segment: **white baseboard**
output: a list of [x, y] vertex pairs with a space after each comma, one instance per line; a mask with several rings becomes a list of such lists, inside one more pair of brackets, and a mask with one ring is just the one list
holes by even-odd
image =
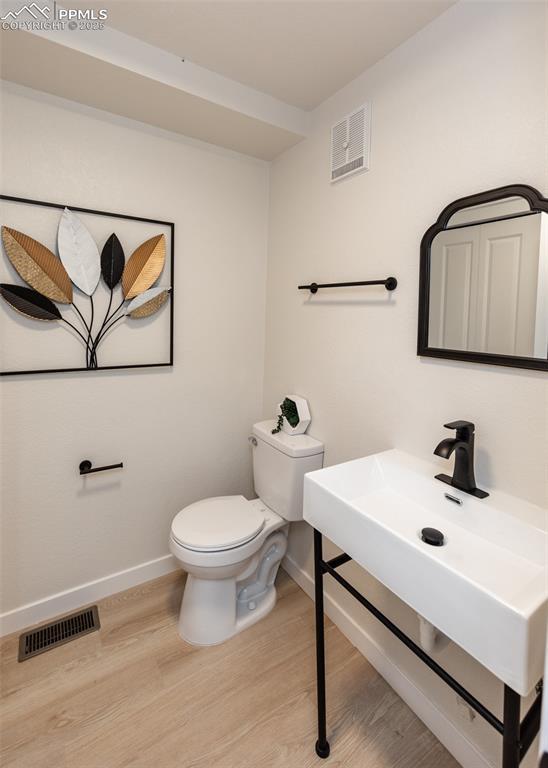
[[[324, 604], [326, 613], [333, 622], [350, 641], [367, 659], [370, 663], [453, 756], [465, 768], [494, 768], [491, 764], [464, 735], [453, 722], [437, 709], [426, 693], [419, 688], [389, 659], [378, 645], [356, 621], [329, 595], [325, 595]], [[282, 567], [313, 601], [314, 598], [314, 583], [312, 577], [290, 558], [286, 556], [282, 562]]]
[[162, 576], [178, 569], [177, 561], [169, 554], [161, 557], [81, 585], [69, 590], [52, 595], [35, 602], [24, 605], [16, 609], [0, 614], [0, 636], [6, 635], [70, 611], [74, 611], [85, 605], [96, 601], [108, 596]]

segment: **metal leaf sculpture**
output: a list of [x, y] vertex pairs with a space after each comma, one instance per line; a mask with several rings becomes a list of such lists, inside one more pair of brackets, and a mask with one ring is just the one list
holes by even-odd
[[58, 231], [58, 249], [61, 260], [72, 282], [84, 293], [90, 296], [95, 292], [100, 276], [100, 260], [97, 246], [89, 232], [77, 216], [66, 207], [60, 219]]
[[[57, 237], [59, 259], [45, 246], [28, 235], [6, 226], [2, 227], [1, 236], [7, 256], [18, 273], [31, 287], [0, 283], [0, 296], [16, 311], [30, 318], [43, 321], [58, 321], [80, 339], [86, 350], [86, 369], [98, 368], [97, 348], [114, 327], [128, 317], [137, 319], [152, 316], [168, 301], [171, 287], [152, 287], [164, 269], [166, 250], [165, 236], [161, 234], [147, 240], [140, 245], [126, 262], [123, 248], [116, 234], [112, 233], [104, 244], [101, 255], [89, 231], [75, 214], [66, 207], [59, 222]], [[93, 295], [101, 275], [110, 293], [103, 320], [98, 329], [94, 324], [95, 311]], [[86, 319], [74, 300], [73, 284], [90, 298], [90, 317]], [[69, 304], [77, 316], [79, 327], [70, 322], [65, 313], [61, 314], [54, 302]], [[114, 290], [120, 282], [122, 296], [119, 304], [112, 310]]]
[[25, 286], [5, 284], [0, 284], [0, 293], [5, 300], [16, 310], [27, 317], [43, 321], [47, 321], [62, 320], [61, 315], [58, 309], [51, 300], [34, 290]]
[[150, 316], [158, 311], [166, 302], [169, 296], [170, 288], [160, 287], [154, 287], [142, 293], [133, 299], [128, 306], [126, 314], [130, 317], [136, 319]]
[[119, 282], [124, 271], [125, 257], [121, 243], [115, 233], [112, 233], [106, 242], [101, 253], [101, 272], [106, 285], [112, 290]]
[[163, 270], [165, 259], [165, 236], [161, 234], [149, 239], [140, 245], [132, 254], [125, 266], [122, 278], [122, 287], [123, 295], [126, 300], [131, 299], [151, 287]]
[[25, 234], [9, 227], [2, 226], [2, 238], [6, 253], [10, 261], [23, 280], [40, 293], [50, 299], [59, 303], [70, 304], [74, 295], [70, 279], [61, 261], [44, 245]]

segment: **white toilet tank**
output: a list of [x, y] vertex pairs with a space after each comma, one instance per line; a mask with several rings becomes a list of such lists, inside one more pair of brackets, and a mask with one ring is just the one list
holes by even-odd
[[305, 473], [322, 468], [324, 448], [323, 443], [305, 434], [297, 435], [289, 435], [282, 431], [276, 434], [271, 434], [276, 425], [276, 420], [268, 420], [253, 425], [253, 464], [255, 492], [267, 506], [287, 521], [303, 520], [303, 486]]

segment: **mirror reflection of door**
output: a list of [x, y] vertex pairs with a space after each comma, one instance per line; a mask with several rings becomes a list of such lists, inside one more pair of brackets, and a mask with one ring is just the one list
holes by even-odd
[[470, 225], [455, 226], [437, 234], [431, 246], [430, 280], [429, 343], [430, 347], [547, 359], [548, 353], [548, 216], [542, 212]]

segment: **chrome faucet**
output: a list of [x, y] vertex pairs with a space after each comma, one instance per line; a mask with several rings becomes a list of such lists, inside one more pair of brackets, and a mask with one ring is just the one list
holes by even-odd
[[447, 459], [455, 452], [455, 460], [453, 478], [443, 473], [435, 476], [439, 480], [479, 498], [488, 497], [488, 493], [476, 487], [474, 468], [474, 435], [475, 425], [470, 422], [460, 420], [443, 425], [447, 428], [456, 430], [456, 438], [447, 438], [441, 441], [434, 450], [434, 454]]

